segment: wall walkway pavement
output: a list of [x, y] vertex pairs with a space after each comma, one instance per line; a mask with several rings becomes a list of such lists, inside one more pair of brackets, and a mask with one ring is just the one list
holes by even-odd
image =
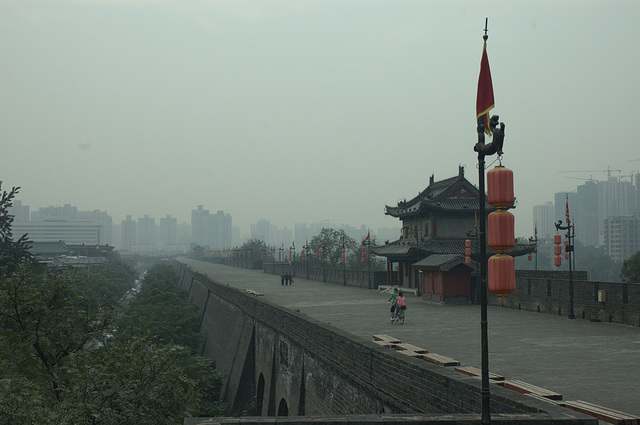
[[[488, 316], [490, 372], [502, 374], [511, 380], [519, 380], [560, 393], [564, 400], [581, 400], [640, 416], [640, 328], [611, 323], [570, 320], [565, 317], [489, 306]], [[257, 271], [238, 268], [184, 258], [178, 258], [192, 269], [233, 287], [253, 290], [262, 294], [265, 300], [299, 312], [367, 339], [372, 339], [372, 334], [388, 334], [405, 342], [457, 360], [464, 366], [480, 367], [480, 307], [476, 305], [444, 305], [426, 302], [415, 296], [407, 295], [407, 312], [405, 324], [390, 323], [388, 296], [377, 291], [313, 281], [295, 277], [292, 286], [281, 286], [280, 277]]]

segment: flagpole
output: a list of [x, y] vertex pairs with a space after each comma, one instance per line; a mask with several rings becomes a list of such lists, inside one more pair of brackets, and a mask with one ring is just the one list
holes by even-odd
[[[476, 108], [478, 141], [473, 150], [478, 152], [479, 210], [479, 220], [478, 233], [480, 249], [480, 277], [481, 331], [481, 424], [486, 425], [491, 423], [490, 404], [488, 341], [487, 289], [486, 232], [485, 189], [485, 156], [490, 156], [496, 153], [502, 155], [503, 132], [504, 126], [499, 129], [495, 128], [492, 143], [485, 144], [485, 134], [491, 134], [494, 129], [490, 127], [489, 112], [494, 106], [493, 91], [488, 60], [486, 53], [486, 49], [488, 18], [486, 18], [483, 38], [484, 42], [480, 73], [478, 84], [478, 94]], [[491, 124], [495, 125], [492, 117]], [[496, 125], [498, 119], [495, 115]]]

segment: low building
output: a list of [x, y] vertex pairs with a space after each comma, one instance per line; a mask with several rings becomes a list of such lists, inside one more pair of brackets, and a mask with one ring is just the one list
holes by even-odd
[[[403, 286], [415, 289], [419, 295], [425, 292], [425, 274], [419, 278], [420, 261], [434, 255], [465, 255], [465, 240], [470, 239], [473, 260], [478, 261], [480, 252], [477, 240], [477, 224], [479, 208], [479, 190], [464, 177], [464, 167], [460, 166], [458, 175], [441, 181], [435, 182], [433, 174], [430, 178], [428, 187], [411, 200], [398, 202], [397, 206], [385, 206], [385, 214], [400, 219], [402, 223], [401, 237], [395, 241], [372, 247], [373, 253], [387, 258], [387, 284]], [[513, 257], [527, 254], [535, 249], [535, 244], [528, 241], [517, 240], [515, 246], [507, 253]], [[464, 290], [471, 294], [471, 274], [468, 273]], [[490, 204], [485, 204], [486, 215], [495, 210]], [[487, 247], [487, 256], [496, 253]], [[443, 270], [444, 273], [452, 273], [452, 270]]]

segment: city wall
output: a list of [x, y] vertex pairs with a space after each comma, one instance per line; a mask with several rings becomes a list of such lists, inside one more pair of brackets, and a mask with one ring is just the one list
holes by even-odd
[[[577, 319], [611, 322], [633, 326], [640, 326], [640, 283], [602, 282], [587, 280], [587, 273], [583, 271], [575, 271], [572, 278], [574, 287], [574, 314]], [[497, 297], [492, 294], [488, 297], [490, 305], [568, 316], [570, 308], [569, 271], [516, 271], [516, 290], [507, 297]], [[311, 267], [301, 264], [292, 264], [282, 262], [241, 264], [236, 265], [252, 268], [262, 268], [265, 273], [279, 275], [290, 271], [296, 277], [362, 288], [376, 289], [381, 285], [386, 285], [386, 272], [372, 272]], [[472, 276], [472, 299], [479, 300], [479, 288]], [[211, 258], [207, 260], [222, 262], [222, 259]], [[235, 264], [227, 262], [228, 266]], [[394, 280], [397, 285], [397, 275]]]
[[[205, 338], [202, 354], [216, 361], [217, 368], [226, 378], [220, 397], [228, 404], [227, 415], [243, 413], [258, 416], [306, 416], [304, 423], [320, 423], [312, 419], [328, 415], [380, 415], [411, 414], [430, 415], [430, 419], [419, 423], [441, 423], [446, 418], [449, 424], [478, 423], [480, 408], [480, 380], [461, 374], [450, 369], [412, 358], [360, 338], [324, 323], [316, 321], [303, 314], [269, 303], [258, 297], [228, 286], [212, 277], [197, 273], [176, 262], [179, 285], [188, 292], [188, 302], [200, 306], [201, 316], [200, 329]], [[572, 411], [496, 386], [491, 390], [492, 412], [505, 415], [504, 423], [520, 423], [595, 424], [596, 422]], [[326, 419], [322, 423], [346, 423], [337, 418]], [[380, 423], [379, 418], [369, 423]], [[408, 418], [406, 423], [417, 423]]]
[[[640, 326], [640, 283], [630, 283], [587, 281], [585, 272], [574, 272], [573, 283], [574, 289], [573, 304], [574, 314], [577, 319], [618, 323], [633, 326]], [[500, 306], [504, 303], [504, 307], [568, 316], [570, 309], [570, 284], [568, 272], [540, 271], [516, 271], [516, 290], [503, 300], [492, 295], [489, 296], [489, 304]]]

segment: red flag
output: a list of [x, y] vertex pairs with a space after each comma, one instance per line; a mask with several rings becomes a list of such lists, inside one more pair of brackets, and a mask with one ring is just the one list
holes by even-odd
[[570, 215], [569, 213], [568, 196], [567, 194], [566, 201], [566, 214], [565, 212], [566, 219], [566, 223], [569, 224]]
[[365, 242], [369, 240], [370, 238], [370, 231], [369, 231], [365, 239]]
[[485, 39], [482, 55], [480, 73], [478, 81], [476, 109], [477, 117], [477, 122], [483, 116], [485, 133], [489, 135], [491, 134], [489, 126], [489, 111], [494, 108], [494, 97], [490, 70], [486, 48], [486, 41]]

